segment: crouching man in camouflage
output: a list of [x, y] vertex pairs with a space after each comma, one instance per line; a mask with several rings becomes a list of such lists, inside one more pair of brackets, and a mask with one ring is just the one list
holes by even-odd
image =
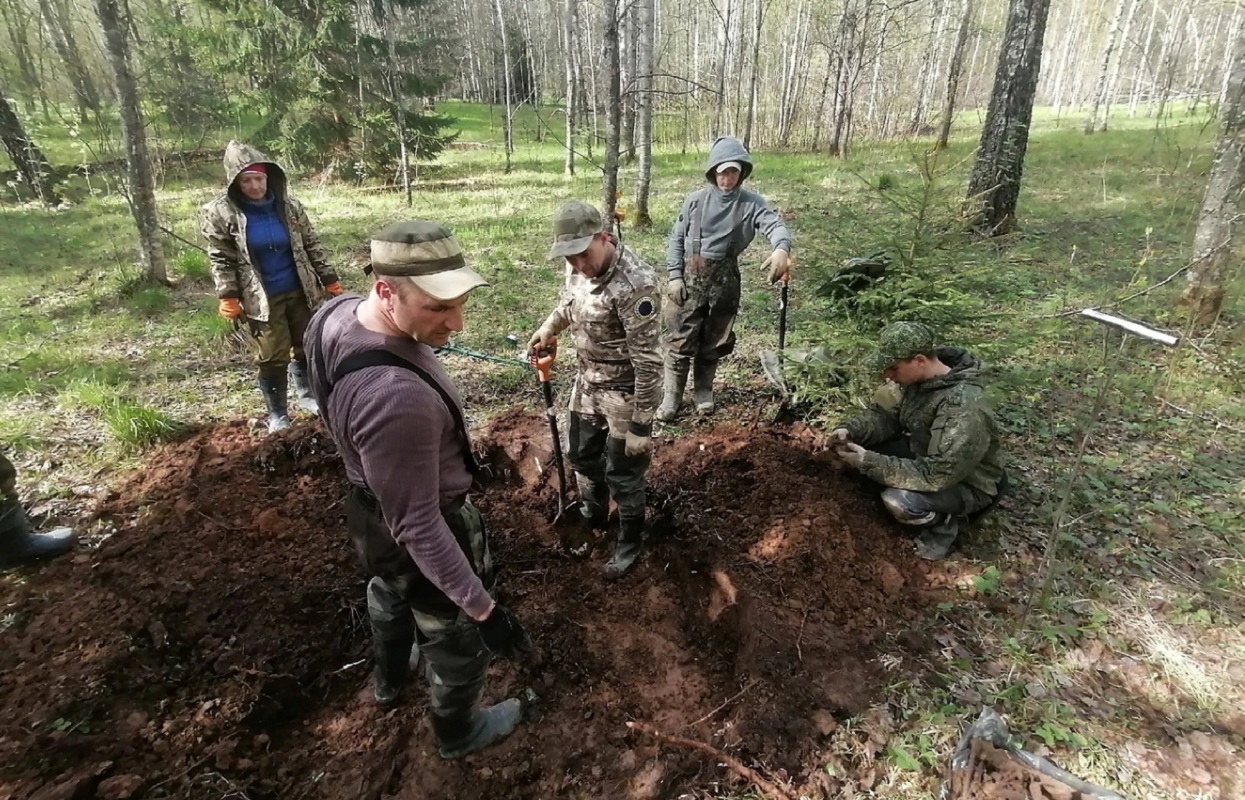
[[650, 461], [652, 420], [662, 392], [660, 344], [660, 297], [654, 271], [606, 230], [600, 213], [593, 207], [573, 200], [560, 207], [554, 217], [554, 242], [547, 257], [565, 260], [569, 267], [558, 305], [529, 340], [530, 352], [551, 347], [560, 331], [571, 328], [578, 360], [578, 371], [570, 399], [569, 456], [583, 502], [584, 525], [594, 528], [606, 526], [610, 496], [618, 507], [621, 526], [614, 553], [604, 569], [607, 579], [619, 578], [631, 570], [640, 556], [646, 501], [645, 474]]
[[864, 413], [839, 425], [831, 434], [831, 444], [844, 461], [870, 479], [887, 487], [881, 495], [886, 509], [901, 523], [925, 528], [917, 538], [918, 555], [933, 561], [949, 555], [961, 527], [993, 506], [1006, 486], [996, 423], [982, 385], [984, 365], [960, 347], [936, 347], [933, 332], [921, 323], [896, 322], [883, 329], [872, 366], [900, 388], [898, 393], [879, 390], [871, 407]]

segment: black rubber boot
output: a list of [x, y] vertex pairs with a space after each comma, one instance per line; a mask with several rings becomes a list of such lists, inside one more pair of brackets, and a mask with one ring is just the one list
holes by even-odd
[[713, 385], [717, 369], [717, 362], [710, 363], [695, 361], [693, 369], [693, 396], [697, 413], [706, 414], [712, 413], [715, 407], [714, 400]]
[[964, 518], [941, 513], [937, 522], [925, 530], [916, 537], [916, 550], [919, 557], [926, 560], [934, 561], [943, 560], [953, 551], [960, 527], [960, 523]]
[[644, 521], [642, 517], [621, 520], [620, 530], [616, 543], [614, 552], [604, 569], [606, 579], [611, 580], [621, 578], [633, 569], [638, 560], [642, 550], [642, 536]]
[[664, 395], [663, 400], [655, 414], [657, 420], [663, 422], [671, 422], [677, 418], [683, 394], [686, 386], [690, 364], [687, 359], [668, 360], [664, 375]]
[[263, 395], [268, 414], [267, 429], [269, 433], [287, 429], [291, 426], [291, 421], [288, 415], [287, 394], [288, 390], [288, 382], [285, 370], [273, 373], [260, 372], [259, 387]]
[[516, 728], [522, 719], [522, 705], [519, 699], [511, 698], [476, 713], [468, 720], [461, 720], [431, 717], [432, 725], [440, 743], [439, 754], [444, 759], [450, 760], [457, 759], [490, 746], [502, 740]]
[[289, 365], [289, 377], [294, 386], [297, 406], [304, 411], [314, 415], [319, 415], [319, 406], [312, 393], [308, 377], [307, 364], [296, 360]]
[[385, 641], [374, 636], [373, 641], [374, 673], [374, 695], [378, 705], [389, 706], [396, 702], [412, 671], [418, 662], [418, 652], [413, 639], [406, 639]]
[[21, 505], [15, 500], [0, 502], [0, 569], [7, 569], [62, 555], [73, 548], [77, 540], [77, 533], [67, 526], [44, 533], [36, 533], [32, 531], [27, 515]]

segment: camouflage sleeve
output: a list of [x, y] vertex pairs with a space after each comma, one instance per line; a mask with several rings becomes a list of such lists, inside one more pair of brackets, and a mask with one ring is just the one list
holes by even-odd
[[301, 238], [312, 267], [316, 274], [321, 286], [326, 286], [339, 281], [339, 277], [329, 263], [328, 254], [311, 223], [303, 205], [290, 197], [287, 202], [291, 205], [296, 228]]
[[632, 422], [646, 427], [651, 424], [655, 411], [661, 400], [663, 359], [660, 350], [661, 295], [655, 285], [641, 286], [618, 303], [617, 312], [626, 333], [626, 342], [635, 377], [635, 389]]
[[948, 488], [964, 481], [978, 465], [988, 451], [991, 441], [988, 412], [977, 404], [966, 406], [950, 398], [939, 407], [931, 428], [931, 438], [927, 453], [910, 459], [887, 456], [874, 452], [866, 452], [861, 469], [863, 474], [890, 487], [915, 491], [933, 492]]
[[233, 234], [229, 231], [227, 221], [209, 205], [203, 212], [201, 219], [201, 233], [207, 240], [209, 245], [208, 252], [211, 272], [217, 297], [221, 299], [228, 298], [241, 299], [239, 273], [241, 258]]
[[903, 431], [897, 415], [894, 411], [874, 405], [862, 413], [837, 426], [848, 430], [851, 440], [856, 443], [866, 447], [874, 445], [899, 437]]
[[694, 191], [686, 197], [679, 214], [675, 221], [668, 239], [666, 253], [667, 274], [670, 279], [679, 279], [683, 277], [685, 259], [684, 240], [687, 232], [692, 200], [698, 193]]
[[784, 222], [763, 197], [756, 195], [757, 202], [753, 217], [753, 222], [755, 229], [767, 237], [773, 249], [780, 249], [790, 253], [792, 246], [792, 242], [790, 233]]
[[560, 291], [557, 304], [541, 326], [549, 329], [556, 334], [560, 333], [570, 326], [572, 320], [571, 309], [573, 302], [573, 295], [565, 285]]

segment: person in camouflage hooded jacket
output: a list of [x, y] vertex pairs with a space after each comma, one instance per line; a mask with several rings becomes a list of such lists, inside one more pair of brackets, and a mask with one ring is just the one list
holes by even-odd
[[844, 461], [868, 478], [887, 487], [881, 496], [887, 509], [899, 522], [926, 528], [918, 538], [918, 553], [928, 559], [943, 558], [950, 552], [961, 525], [994, 505], [1005, 485], [1000, 443], [994, 416], [982, 385], [984, 365], [962, 348], [937, 347], [931, 329], [917, 322], [896, 322], [884, 329], [871, 365], [900, 388], [897, 393], [883, 386], [867, 411], [841, 424], [831, 435], [832, 444]]
[[287, 194], [287, 179], [281, 167], [251, 146], [231, 140], [224, 153], [226, 190], [202, 208], [202, 232], [209, 242], [209, 258], [221, 315], [247, 324], [258, 342], [259, 385], [267, 406], [269, 432], [289, 427], [287, 398], [289, 377], [293, 377], [300, 407], [312, 413], [319, 413], [308, 383], [303, 335], [314, 308], [343, 290], [301, 203]]

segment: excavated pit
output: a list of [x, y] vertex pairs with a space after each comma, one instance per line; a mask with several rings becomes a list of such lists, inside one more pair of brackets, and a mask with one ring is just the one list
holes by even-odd
[[643, 562], [632, 576], [610, 585], [600, 575], [611, 544], [604, 535], [585, 559], [565, 555], [550, 524], [557, 497], [545, 420], [520, 410], [503, 414], [477, 440], [490, 466], [476, 500], [491, 527], [502, 600], [517, 611], [541, 651], [532, 662], [494, 666], [485, 699], [531, 692], [538, 698], [532, 718], [504, 744], [460, 763], [442, 763], [424, 719], [422, 682], [389, 713], [371, 705], [364, 584], [343, 528], [344, 476], [323, 429], [311, 424], [259, 440], [240, 424], [206, 430], [158, 452], [102, 505], [97, 515], [119, 530], [95, 552], [77, 554], [0, 585], [6, 615], [0, 638], [0, 797], [279, 798], [665, 798], [708, 793], [737, 779], [710, 759], [632, 732], [628, 720], [708, 743], [800, 789], [816, 771], [828, 726], [880, 700], [891, 676], [876, 655], [885, 637], [921, 624], [941, 597], [932, 575], [880, 511], [873, 492], [834, 468], [795, 431], [721, 427], [706, 434], [659, 442], [650, 474], [650, 534]]

